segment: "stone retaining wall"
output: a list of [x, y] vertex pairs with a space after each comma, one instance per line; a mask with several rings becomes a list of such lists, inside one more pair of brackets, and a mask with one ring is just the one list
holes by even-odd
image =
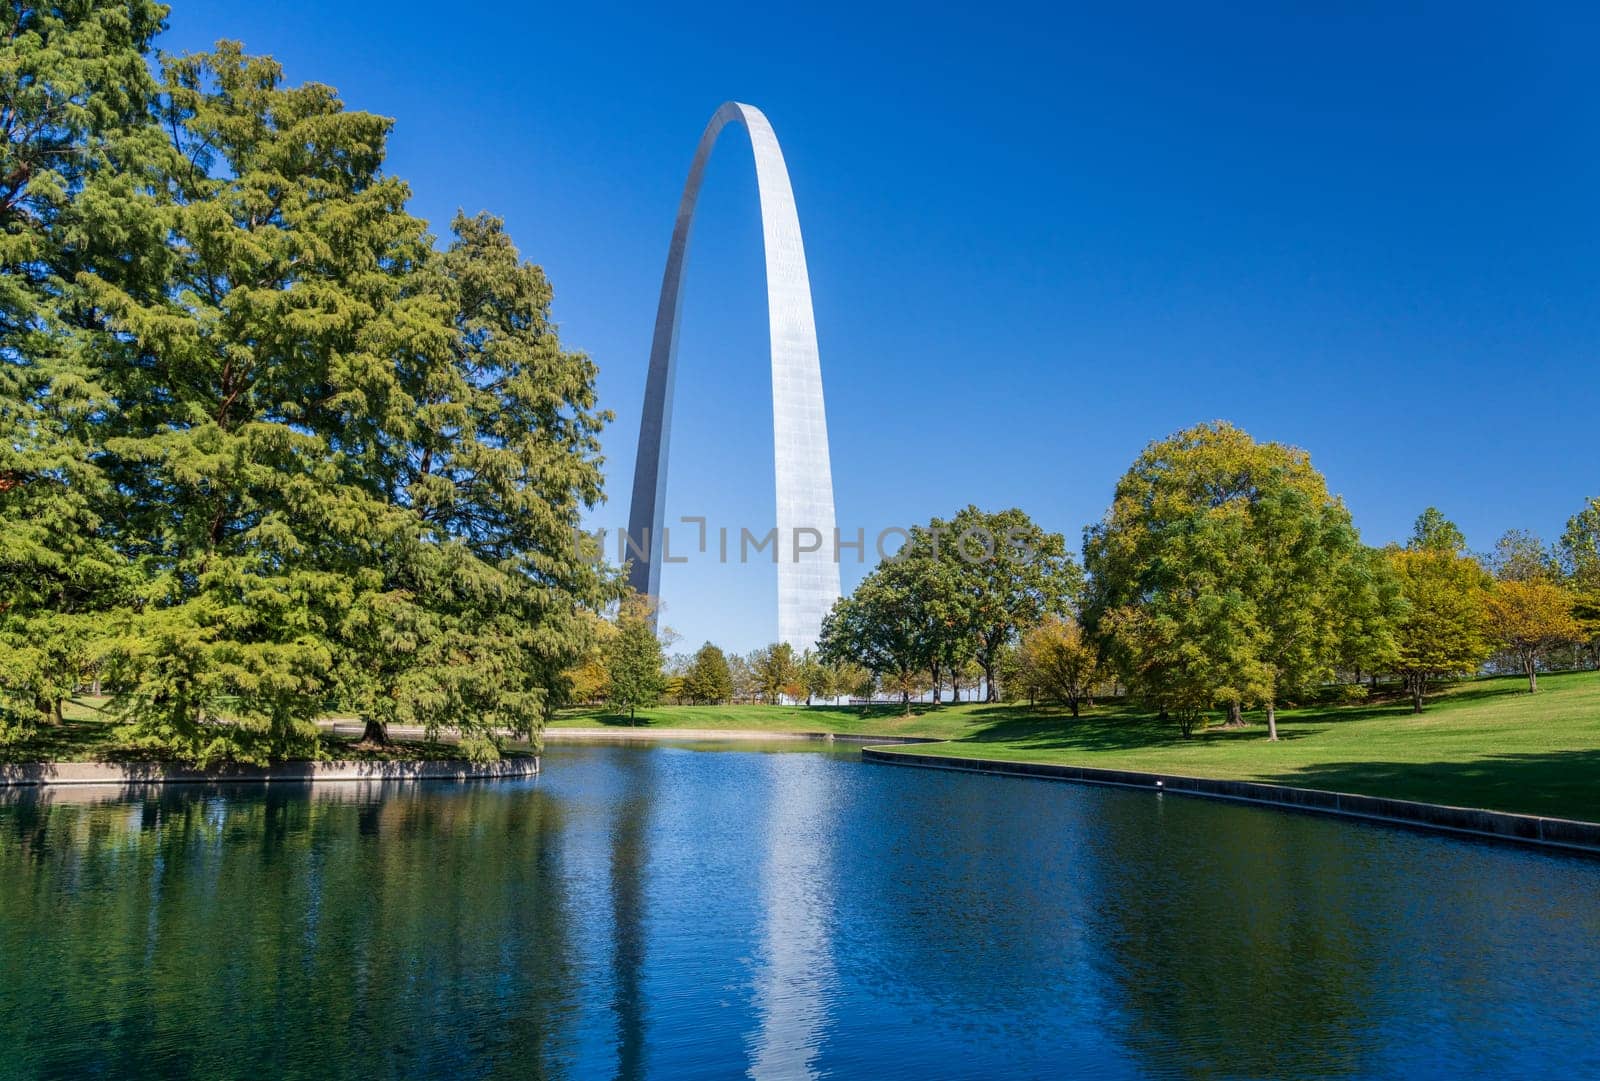
[[1269, 784], [1063, 765], [1003, 761], [863, 748], [864, 761], [931, 768], [1050, 779], [1134, 788], [1192, 796], [1247, 802], [1315, 813], [1334, 814], [1386, 823], [1578, 851], [1600, 855], [1600, 824]]

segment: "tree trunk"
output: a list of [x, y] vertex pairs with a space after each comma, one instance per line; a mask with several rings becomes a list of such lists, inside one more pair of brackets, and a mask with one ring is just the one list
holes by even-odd
[[1276, 715], [1275, 702], [1269, 701], [1266, 705], [1266, 716], [1269, 732], [1269, 740], [1276, 741], [1278, 737], [1276, 722]]
[[986, 685], [986, 692], [984, 698], [985, 703], [994, 703], [998, 701], [997, 691], [994, 676], [993, 661], [991, 657], [983, 662], [984, 677]]
[[385, 722], [368, 719], [364, 721], [364, 728], [360, 743], [375, 746], [388, 746], [390, 742]]
[[1242, 708], [1239, 702], [1235, 701], [1228, 704], [1228, 719], [1227, 724], [1231, 727], [1241, 727], [1244, 723], [1242, 716]]
[[1412, 697], [1414, 714], [1419, 714], [1423, 712], [1423, 705], [1425, 685], [1424, 677], [1411, 675], [1408, 679]]
[[1069, 699], [1069, 706], [1072, 717], [1079, 718], [1080, 703], [1078, 697], [1074, 696]]
[[941, 704], [941, 666], [936, 662], [931, 667], [931, 680], [932, 684], [931, 701], [932, 705], [936, 707]]
[[54, 724], [60, 726], [64, 724], [63, 705], [63, 699], [60, 697], [55, 697], [52, 703], [52, 713]]
[[1529, 685], [1529, 693], [1537, 693], [1536, 656], [1530, 652], [1524, 655], [1523, 661], [1525, 672], [1527, 676]]

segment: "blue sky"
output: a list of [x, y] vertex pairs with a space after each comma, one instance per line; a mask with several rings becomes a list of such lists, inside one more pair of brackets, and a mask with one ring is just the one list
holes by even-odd
[[[442, 228], [456, 207], [501, 213], [525, 253], [551, 274], [564, 340], [598, 360], [602, 400], [617, 416], [605, 439], [610, 500], [594, 524], [623, 526], [660, 272], [684, 175], [704, 121], [727, 98], [761, 106], [778, 132], [792, 173], [812, 275], [841, 526], [876, 531], [977, 504], [1021, 507], [1071, 540], [1103, 513], [1118, 475], [1149, 439], [1215, 417], [1309, 450], [1372, 544], [1403, 537], [1424, 505], [1440, 505], [1482, 550], [1512, 526], [1554, 537], [1585, 497], [1600, 494], [1594, 421], [1600, 414], [1600, 97], [1593, 92], [1596, 16], [1550, 6], [1528, 14], [1460, 4], [1326, 16], [1188, 5], [1085, 14], [1042, 8], [839, 5], [601, 5], [177, 2], [163, 46], [178, 52], [227, 36], [281, 59], [291, 80], [332, 83], [351, 105], [396, 118], [389, 169], [412, 182], [415, 210]], [[765, 300], [754, 177], [743, 133], [728, 132], [712, 161], [695, 229], [685, 298], [668, 512], [765, 529], [774, 518]], [[691, 647], [707, 637], [742, 651], [776, 634], [773, 567], [694, 564], [665, 571], [666, 618]], [[846, 563], [846, 589], [869, 568]]]

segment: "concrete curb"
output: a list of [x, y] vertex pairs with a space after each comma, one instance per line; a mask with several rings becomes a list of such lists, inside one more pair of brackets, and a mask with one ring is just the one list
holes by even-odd
[[41, 786], [92, 786], [137, 787], [172, 784], [186, 784], [370, 782], [432, 780], [494, 780], [532, 777], [540, 772], [540, 760], [537, 756], [482, 763], [454, 759], [423, 762], [294, 762], [266, 767], [237, 766], [208, 770], [160, 764], [68, 762], [53, 762], [0, 765], [0, 787]]
[[1593, 823], [1252, 782], [1211, 779], [1074, 766], [929, 755], [867, 747], [862, 750], [863, 761], [918, 767], [1057, 780], [1140, 789], [1197, 797], [1230, 800], [1310, 813], [1338, 815], [1382, 823], [1600, 856], [1600, 823]]

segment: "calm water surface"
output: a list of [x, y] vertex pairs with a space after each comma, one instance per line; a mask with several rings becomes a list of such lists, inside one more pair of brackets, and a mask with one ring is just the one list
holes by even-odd
[[0, 795], [0, 1077], [870, 1077], [1600, 1077], [1600, 863], [1258, 809], [1131, 792], [862, 764], [853, 753], [710, 751], [681, 747], [555, 747], [538, 781], [494, 784], [167, 791], [143, 801], [92, 802], [73, 792]]

